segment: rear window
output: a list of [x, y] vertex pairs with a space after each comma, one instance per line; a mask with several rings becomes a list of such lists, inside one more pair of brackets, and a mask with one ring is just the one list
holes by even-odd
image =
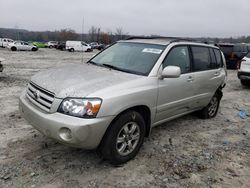
[[223, 53], [227, 55], [228, 54], [230, 54], [233, 50], [233, 46], [219, 46], [219, 47]]

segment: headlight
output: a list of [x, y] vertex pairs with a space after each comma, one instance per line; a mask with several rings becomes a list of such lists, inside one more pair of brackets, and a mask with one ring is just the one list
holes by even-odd
[[84, 99], [76, 98], [78, 99], [71, 98], [67, 98], [63, 100], [59, 108], [58, 107], [58, 112], [69, 115], [84, 118], [95, 118], [97, 114], [98, 113], [102, 103], [101, 99], [94, 98], [92, 99]]

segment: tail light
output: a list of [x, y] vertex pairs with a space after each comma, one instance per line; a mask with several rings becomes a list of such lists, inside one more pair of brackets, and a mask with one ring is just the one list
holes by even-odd
[[242, 61], [243, 62], [247, 60], [243, 59], [239, 61], [238, 61], [237, 65], [237, 69], [240, 69]]

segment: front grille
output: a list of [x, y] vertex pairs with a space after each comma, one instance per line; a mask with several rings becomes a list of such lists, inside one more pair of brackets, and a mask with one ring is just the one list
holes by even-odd
[[31, 82], [28, 84], [27, 93], [26, 95], [33, 104], [48, 112], [50, 111], [52, 104], [54, 100], [54, 95], [53, 93], [46, 90], [42, 88]]

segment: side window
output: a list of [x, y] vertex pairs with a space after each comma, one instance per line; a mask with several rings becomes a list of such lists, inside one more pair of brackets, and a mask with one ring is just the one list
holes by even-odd
[[178, 46], [171, 49], [171, 50], [163, 62], [163, 68], [170, 65], [175, 66], [179, 66], [182, 74], [185, 73], [190, 72], [190, 62], [189, 51], [187, 46]]
[[194, 67], [194, 71], [198, 71], [209, 70], [210, 68], [210, 58], [209, 49], [207, 47], [193, 46], [191, 48], [192, 50]]
[[215, 49], [214, 48], [215, 57], [216, 55], [217, 66], [219, 67], [223, 67], [223, 64], [221, 54], [219, 50]]
[[211, 69], [215, 69], [219, 67], [219, 65], [217, 63], [216, 59], [215, 54], [212, 48], [209, 48], [210, 55], [211, 59], [210, 66]]

